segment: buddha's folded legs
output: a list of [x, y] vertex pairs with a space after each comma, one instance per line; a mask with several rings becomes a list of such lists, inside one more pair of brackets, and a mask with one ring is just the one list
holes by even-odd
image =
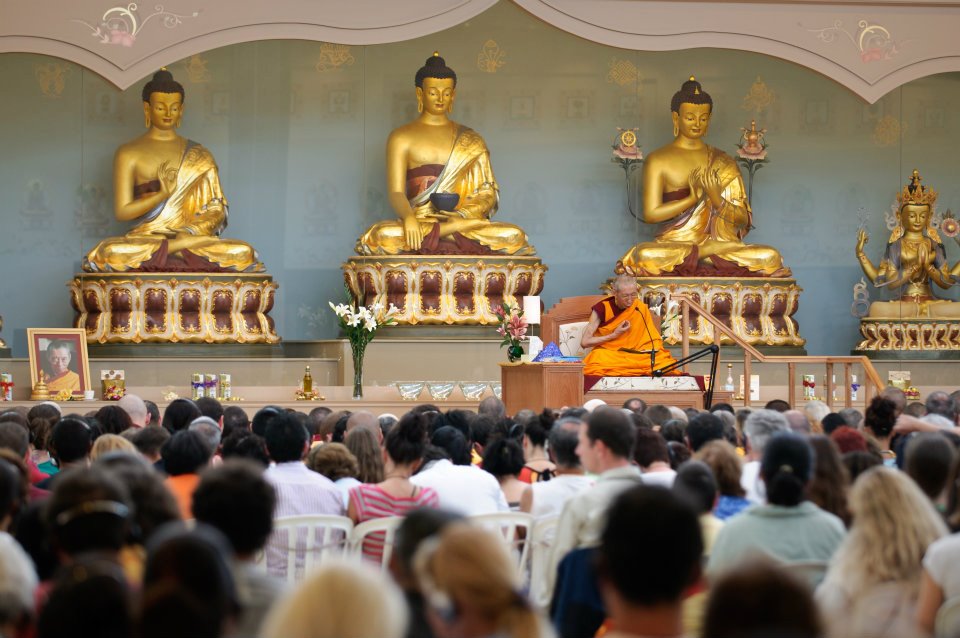
[[[534, 254], [533, 248], [528, 244], [526, 233], [516, 225], [472, 219], [455, 219], [440, 224], [440, 236], [445, 237], [457, 232], [489, 248], [493, 251], [504, 254]], [[400, 254], [408, 251], [402, 224], [397, 221], [383, 221], [373, 225], [360, 237], [356, 245], [357, 253], [363, 255], [381, 255]], [[421, 233], [426, 237], [436, 226], [435, 220], [420, 220]]]
[[790, 271], [784, 267], [782, 257], [778, 251], [771, 246], [724, 242], [707, 242], [700, 249], [701, 258], [714, 255], [737, 264], [753, 272], [760, 273], [770, 276], [789, 276]]
[[692, 250], [692, 244], [673, 242], [649, 242], [638, 244], [625, 254], [621, 260], [623, 265], [628, 271], [638, 276], [654, 276], [671, 272], [685, 260]]

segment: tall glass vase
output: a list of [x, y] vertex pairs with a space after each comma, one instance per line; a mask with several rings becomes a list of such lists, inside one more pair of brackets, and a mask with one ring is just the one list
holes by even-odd
[[351, 343], [354, 372], [352, 397], [355, 401], [363, 398], [363, 361], [365, 348], [365, 344]]

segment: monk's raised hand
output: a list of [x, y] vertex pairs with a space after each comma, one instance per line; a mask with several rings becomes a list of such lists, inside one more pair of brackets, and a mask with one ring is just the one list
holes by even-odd
[[613, 334], [617, 336], [621, 335], [625, 333], [630, 329], [631, 325], [629, 320], [625, 320], [619, 325], [614, 329]]

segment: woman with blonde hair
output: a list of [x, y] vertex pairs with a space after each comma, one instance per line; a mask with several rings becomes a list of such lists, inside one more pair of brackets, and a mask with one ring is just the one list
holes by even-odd
[[311, 573], [291, 594], [281, 598], [266, 618], [260, 634], [266, 638], [400, 638], [406, 634], [408, 616], [405, 602], [399, 588], [384, 574], [364, 565], [350, 562], [328, 561]]
[[428, 618], [437, 638], [482, 638], [490, 636], [501, 638], [545, 638], [552, 635], [548, 625], [534, 610], [521, 590], [516, 568], [501, 540], [488, 530], [463, 524], [454, 524], [447, 527], [438, 538], [424, 543], [415, 558], [414, 567], [426, 604]]
[[111, 452], [123, 452], [136, 455], [138, 452], [134, 444], [122, 436], [114, 434], [103, 434], [95, 440], [91, 449], [90, 456], [91, 461], [96, 461], [99, 457]]
[[928, 499], [906, 474], [890, 468], [876, 467], [861, 475], [853, 485], [848, 501], [854, 524], [831, 561], [824, 581], [816, 595], [830, 636], [895, 636], [902, 638], [919, 635], [916, 619], [916, 608], [922, 572], [922, 559], [929, 545], [947, 533], [944, 523]]

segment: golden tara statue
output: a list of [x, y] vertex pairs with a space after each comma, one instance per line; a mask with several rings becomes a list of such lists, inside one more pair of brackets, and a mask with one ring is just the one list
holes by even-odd
[[388, 200], [400, 219], [376, 223], [360, 237], [356, 245], [356, 252], [362, 255], [432, 254], [466, 254], [493, 253], [512, 255], [534, 255], [535, 251], [522, 228], [511, 224], [489, 221], [498, 209], [499, 191], [490, 163], [489, 152], [483, 139], [478, 133], [449, 119], [456, 95], [456, 75], [437, 52], [417, 72], [415, 78], [419, 115], [415, 120], [393, 131], [387, 140], [386, 159]]
[[889, 288], [898, 292], [899, 299], [871, 303], [866, 319], [884, 318], [891, 319], [929, 317], [960, 318], [960, 303], [936, 298], [930, 286], [931, 281], [945, 289], [957, 283], [960, 275], [960, 262], [951, 268], [947, 260], [945, 248], [936, 229], [930, 224], [937, 195], [933, 188], [922, 186], [919, 171], [914, 170], [910, 181], [897, 196], [898, 207], [897, 224], [887, 242], [885, 253], [878, 266], [874, 265], [862, 250], [869, 239], [865, 229], [859, 230], [856, 248], [856, 254], [864, 273], [875, 286]]
[[201, 145], [177, 134], [184, 110], [184, 88], [164, 69], [155, 74], [142, 90], [145, 134], [121, 146], [114, 156], [115, 214], [118, 220], [138, 222], [125, 236], [105, 239], [87, 254], [83, 266], [84, 270], [95, 272], [124, 271], [236, 271], [261, 272], [263, 268], [253, 247], [243, 241], [222, 239], [218, 237], [227, 224], [227, 202], [221, 190], [217, 166], [211, 153]]
[[769, 246], [745, 244], [743, 239], [751, 228], [752, 213], [739, 167], [732, 157], [704, 142], [712, 112], [712, 99], [692, 76], [672, 98], [671, 106], [675, 138], [673, 142], [649, 154], [643, 167], [643, 215], [646, 222], [663, 224], [654, 240], [634, 246], [617, 265], [617, 271], [639, 276], [657, 276], [667, 274], [679, 276], [736, 276], [790, 277], [790, 273], [777, 250]]

